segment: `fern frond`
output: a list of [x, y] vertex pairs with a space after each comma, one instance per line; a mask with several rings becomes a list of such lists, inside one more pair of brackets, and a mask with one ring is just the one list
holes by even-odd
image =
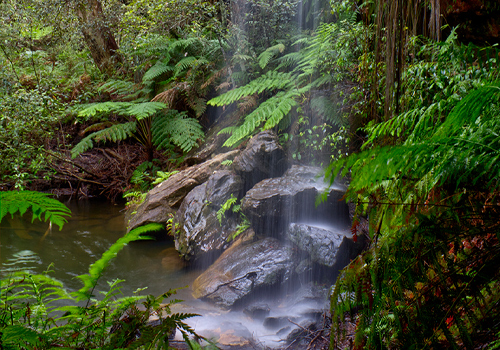
[[42, 220], [42, 214], [44, 221], [49, 221], [59, 226], [59, 230], [67, 221], [65, 217], [71, 215], [71, 211], [63, 204], [55, 199], [51, 198], [49, 194], [31, 191], [6, 191], [4, 192], [0, 192], [0, 221], [8, 214], [14, 215], [18, 211], [22, 217], [30, 208], [33, 214], [32, 221], [36, 219]]
[[127, 115], [135, 117], [138, 120], [140, 120], [151, 116], [159, 111], [168, 107], [167, 104], [160, 102], [156, 102], [155, 101], [151, 102], [135, 103], [125, 110], [125, 112]]
[[316, 111], [320, 115], [321, 115], [323, 119], [328, 121], [338, 126], [342, 126], [345, 125], [345, 121], [340, 117], [334, 104], [328, 97], [324, 96], [319, 96], [311, 99], [310, 104], [312, 109]]
[[101, 257], [101, 258], [89, 267], [89, 274], [77, 276], [83, 282], [84, 286], [78, 291], [73, 294], [78, 301], [90, 299], [93, 290], [98, 280], [109, 263], [129, 242], [139, 240], [149, 239], [149, 237], [141, 236], [143, 234], [148, 232], [157, 231], [164, 229], [164, 225], [153, 223], [133, 229], [115, 242]]
[[259, 66], [263, 69], [267, 66], [269, 62], [273, 57], [279, 53], [282, 53], [285, 49], [285, 45], [281, 43], [280, 43], [266, 49], [266, 50], [259, 55], [258, 60], [259, 62]]
[[[144, 75], [142, 80], [144, 84], [155, 79], [165, 73], [174, 71], [174, 67], [173, 67], [167, 64], [169, 63], [164, 63], [163, 60], [158, 60], [152, 67], [148, 69], [148, 70]], [[168, 62], [168, 58], [164, 61]]]
[[93, 148], [93, 141], [99, 142], [100, 141], [114, 141], [112, 142], [120, 141], [132, 136], [136, 131], [136, 121], [120, 124], [116, 124], [110, 127], [93, 133], [89, 135], [80, 141], [71, 151], [72, 158], [76, 158], [80, 154], [92, 148]]
[[98, 88], [98, 92], [105, 92], [112, 93], [120, 95], [126, 95], [130, 94], [134, 92], [136, 88], [136, 84], [132, 82], [121, 80], [110, 79], [105, 83]]
[[198, 146], [198, 140], [203, 140], [204, 134], [201, 126], [197, 120], [193, 118], [186, 118], [186, 112], [180, 113], [174, 110], [170, 110], [169, 112], [155, 117], [152, 122], [153, 142], [157, 147], [167, 149], [169, 144], [173, 144], [181, 148], [184, 152], [188, 152], [193, 148]]
[[274, 71], [270, 71], [264, 75], [252, 81], [248, 84], [230, 91], [224, 94], [214, 98], [208, 101], [208, 104], [216, 106], [221, 106], [230, 104], [242, 98], [242, 97], [252, 95], [256, 93], [261, 93], [266, 90], [272, 90], [290, 88], [293, 83], [292, 77], [290, 73], [283, 73]]
[[92, 117], [98, 114], [102, 114], [113, 113], [123, 114], [125, 110], [135, 103], [129, 102], [122, 102], [106, 101], [108, 102], [96, 103], [92, 104], [86, 107], [79, 111], [78, 116], [83, 117]]
[[256, 109], [246, 116], [243, 124], [235, 129], [230, 137], [225, 141], [224, 146], [231, 147], [244, 138], [250, 135], [264, 122], [266, 122], [265, 129], [271, 128], [278, 124], [279, 122], [297, 103], [294, 98], [300, 94], [299, 91], [293, 90], [286, 93], [282, 92], [270, 98], [258, 106]]
[[192, 67], [197, 61], [197, 58], [193, 56], [189, 56], [187, 57], [186, 57], [181, 60], [175, 65], [174, 76], [178, 76], [188, 68]]

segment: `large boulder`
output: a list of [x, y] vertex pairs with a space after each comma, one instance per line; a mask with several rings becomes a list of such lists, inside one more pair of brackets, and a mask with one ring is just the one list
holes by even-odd
[[359, 252], [362, 247], [361, 242], [356, 243], [350, 238], [351, 234], [348, 230], [339, 230], [334, 227], [322, 228], [304, 224], [291, 223], [286, 233], [286, 237], [301, 250], [307, 253], [311, 261], [328, 267], [336, 267], [340, 269], [347, 265]]
[[[313, 167], [293, 166], [282, 177], [266, 179], [260, 182], [247, 192], [241, 202], [242, 211], [250, 221], [254, 230], [258, 235], [271, 236], [281, 236], [292, 222], [301, 223], [315, 223], [315, 225], [333, 225], [344, 228], [349, 226], [349, 212], [347, 204], [342, 199], [345, 193], [345, 188], [341, 185], [335, 185], [331, 187], [320, 177], [321, 169]], [[326, 201], [316, 206], [316, 202], [318, 195], [328, 190]]]
[[144, 202], [137, 208], [135, 213], [132, 215], [128, 225], [128, 230], [149, 223], [166, 223], [170, 217], [172, 213], [175, 213], [188, 193], [197, 186], [203, 183], [216, 171], [224, 167], [221, 163], [227, 160], [232, 160], [240, 151], [232, 151], [218, 155], [213, 158], [202, 163], [188, 168], [172, 176], [158, 185], [149, 192]]
[[233, 166], [236, 171], [241, 174], [245, 181], [245, 191], [253, 187], [258, 182], [264, 179], [271, 177], [281, 176], [288, 167], [285, 153], [278, 141], [278, 137], [273, 132], [268, 130], [260, 133], [251, 138], [243, 151], [234, 159]]
[[236, 230], [237, 216], [229, 210], [225, 214], [224, 218], [219, 222], [217, 213], [221, 207], [231, 196], [238, 197], [243, 187], [241, 177], [227, 170], [217, 171], [204, 183], [194, 188], [185, 198], [175, 216], [174, 223], [177, 228], [174, 233], [176, 249], [185, 260], [198, 260], [203, 254], [209, 262], [214, 260], [220, 252], [228, 246], [228, 236]]
[[217, 305], [224, 308], [230, 308], [243, 299], [248, 299], [257, 292], [263, 292], [268, 288], [276, 287], [286, 282], [290, 279], [294, 264], [291, 249], [276, 239], [270, 237], [257, 241], [241, 238], [221, 255], [211, 266], [193, 282], [193, 297], [208, 300]]

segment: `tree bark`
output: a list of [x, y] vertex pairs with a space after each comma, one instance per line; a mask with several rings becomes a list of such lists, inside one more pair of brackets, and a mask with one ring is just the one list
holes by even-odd
[[99, 0], [84, 0], [78, 2], [76, 10], [78, 18], [80, 19], [81, 27], [85, 43], [86, 43], [96, 65], [102, 73], [111, 73], [116, 67], [116, 63], [121, 62], [121, 58], [117, 52], [118, 46], [112, 33], [106, 22], [101, 3]]

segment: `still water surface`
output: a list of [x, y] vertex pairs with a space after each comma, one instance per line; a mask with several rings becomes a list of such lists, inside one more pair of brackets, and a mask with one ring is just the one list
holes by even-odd
[[[35, 252], [40, 257], [35, 272], [44, 272], [51, 264], [51, 275], [61, 281], [71, 290], [77, 290], [82, 286], [77, 276], [88, 272], [89, 265], [96, 261], [117, 239], [124, 235], [126, 229], [123, 205], [113, 205], [108, 202], [95, 200], [83, 200], [64, 203], [72, 210], [72, 214], [60, 232], [57, 225], [47, 232], [48, 223], [36, 221], [31, 224], [31, 218], [27, 213], [23, 218], [7, 216], [0, 224], [0, 261], [2, 265], [17, 252], [28, 250]], [[122, 294], [129, 295], [138, 288], [149, 288], [141, 294], [152, 294], [158, 296], [172, 288], [178, 288], [190, 285], [201, 272], [184, 267], [174, 248], [173, 242], [165, 241], [141, 241], [131, 243], [122, 250], [106, 270], [98, 285], [98, 290], [107, 290], [107, 282], [117, 278], [125, 280], [122, 284]], [[190, 289], [186, 288], [179, 291], [177, 296], [185, 300], [192, 300]]]

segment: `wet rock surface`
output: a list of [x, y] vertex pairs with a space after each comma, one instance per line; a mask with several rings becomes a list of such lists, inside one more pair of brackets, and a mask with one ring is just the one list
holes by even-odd
[[242, 190], [243, 184], [241, 177], [229, 171], [216, 171], [205, 183], [194, 188], [185, 198], [175, 216], [174, 223], [178, 228], [175, 232], [175, 242], [176, 248], [183, 258], [187, 260], [193, 260], [201, 258], [205, 254], [211, 254], [212, 258], [208, 257], [208, 259], [213, 261], [219, 253], [229, 245], [228, 241], [229, 235], [235, 231], [237, 224], [238, 217], [230, 211], [226, 212], [223, 220], [219, 221], [217, 216], [217, 212], [226, 201], [232, 196], [237, 197]]
[[291, 223], [286, 233], [286, 237], [301, 250], [307, 253], [311, 261], [328, 267], [339, 266], [344, 266], [360, 252], [361, 244], [354, 243], [347, 229], [341, 230], [337, 230], [333, 227], [328, 229], [302, 224]]
[[344, 188], [337, 186], [330, 187], [326, 202], [316, 205], [316, 200], [319, 194], [327, 190], [328, 186], [319, 175], [322, 171], [318, 168], [298, 166], [292, 166], [282, 177], [266, 179], [258, 183], [250, 190], [246, 194], [241, 202], [242, 211], [249, 219], [255, 232], [260, 235], [283, 234], [291, 222], [311, 222], [331, 224], [348, 227], [349, 223], [349, 211], [345, 202], [341, 200], [344, 194]]
[[292, 253], [290, 248], [274, 238], [266, 238], [256, 241], [249, 239], [241, 239], [222, 254], [217, 261], [196, 279], [193, 285], [193, 297], [207, 300], [221, 307], [230, 308], [238, 302], [256, 292], [265, 292], [264, 288], [272, 288], [283, 284], [289, 280], [293, 263]]
[[169, 218], [169, 214], [175, 212], [189, 192], [197, 186], [203, 183], [216, 171], [224, 167], [221, 163], [226, 160], [232, 160], [240, 151], [232, 151], [227, 153], [221, 154], [205, 162], [188, 168], [172, 176], [168, 179], [158, 185], [149, 192], [144, 202], [137, 208], [136, 212], [129, 221], [128, 230], [151, 222], [162, 223], [166, 223]]
[[245, 149], [234, 159], [233, 166], [236, 171], [241, 174], [245, 181], [245, 191], [253, 187], [258, 182], [264, 179], [272, 177], [281, 176], [288, 167], [288, 165], [283, 148], [279, 144], [277, 136], [270, 131], [264, 131], [251, 138]]

